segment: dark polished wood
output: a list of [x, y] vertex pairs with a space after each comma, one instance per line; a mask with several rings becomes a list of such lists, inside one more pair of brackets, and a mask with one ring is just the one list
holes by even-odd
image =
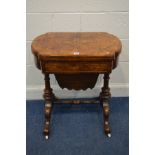
[[49, 135], [50, 121], [52, 109], [52, 104], [54, 96], [54, 95], [50, 86], [50, 81], [49, 74], [45, 74], [45, 80], [44, 78], [45, 82], [45, 87], [43, 96], [45, 100], [45, 109], [44, 107], [45, 118], [44, 133], [44, 134], [47, 140]]
[[106, 135], [110, 137], [111, 136], [111, 132], [109, 122], [109, 114], [110, 110], [109, 107], [109, 103], [111, 96], [109, 85], [109, 81], [110, 77], [109, 78], [109, 73], [105, 73], [104, 76], [104, 87], [103, 85], [102, 90], [100, 94], [100, 98], [101, 104], [103, 108], [104, 120], [104, 130]]
[[[79, 74], [55, 74], [55, 76], [57, 80], [59, 85], [62, 89], [64, 88], [68, 88], [70, 90], [74, 89], [77, 90], [82, 90], [80, 89], [86, 90], [88, 88], [92, 88], [90, 89], [94, 88], [95, 85], [98, 78], [98, 75], [100, 74], [96, 73], [81, 74], [77, 73]], [[89, 81], [88, 79], [89, 76]]]
[[57, 98], [54, 102], [56, 104], [98, 104], [99, 102], [99, 97], [95, 97], [97, 98], [82, 99], [61, 99]]
[[[45, 77], [45, 88], [44, 92], [45, 104], [45, 121], [44, 134], [47, 139], [49, 133], [50, 121], [50, 117], [54, 100], [54, 98], [56, 102], [56, 98], [54, 95], [50, 86], [49, 74], [54, 74], [58, 83], [61, 88], [65, 88], [78, 90], [90, 88], [92, 89], [95, 85], [99, 74], [104, 74], [104, 85], [101, 92], [99, 97], [101, 103], [103, 107], [104, 123], [104, 130], [106, 135], [110, 137], [111, 133], [109, 122], [109, 104], [110, 96], [109, 79], [109, 75], [113, 69], [117, 67], [119, 54], [120, 54], [122, 45], [119, 39], [115, 36], [111, 34], [103, 32], [50, 32], [39, 36], [33, 40], [31, 47], [32, 51], [34, 55], [36, 67], [41, 70]], [[68, 102], [78, 104], [81, 102], [73, 100]]]

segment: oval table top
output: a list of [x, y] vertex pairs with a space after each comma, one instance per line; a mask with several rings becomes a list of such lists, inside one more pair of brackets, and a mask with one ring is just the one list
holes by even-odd
[[35, 38], [32, 43], [31, 47], [33, 54], [41, 59], [41, 58], [58, 57], [97, 57], [114, 58], [115, 60], [115, 56], [118, 56], [121, 51], [122, 45], [121, 46], [121, 41], [115, 36], [111, 34], [104, 32], [48, 32], [50, 33], [43, 34]]

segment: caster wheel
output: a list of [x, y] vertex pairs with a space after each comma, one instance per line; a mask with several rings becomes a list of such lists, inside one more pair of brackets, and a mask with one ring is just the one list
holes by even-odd
[[48, 136], [47, 134], [45, 137], [45, 138], [47, 141], [49, 137]]
[[106, 135], [110, 138], [111, 138], [111, 134], [109, 133]]

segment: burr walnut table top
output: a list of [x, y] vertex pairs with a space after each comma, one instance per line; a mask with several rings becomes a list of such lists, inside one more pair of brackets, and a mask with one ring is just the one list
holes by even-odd
[[[88, 62], [93, 61], [102, 61], [103, 63], [107, 61], [111, 61], [113, 64], [112, 68], [115, 68], [117, 64], [117, 60], [118, 56], [121, 51], [121, 43], [119, 39], [115, 36], [111, 34], [103, 32], [51, 32], [44, 34], [37, 37], [33, 40], [31, 47], [32, 51], [35, 56], [36, 60], [36, 64], [39, 69], [43, 66], [40, 65], [43, 64], [43, 61], [55, 61], [84, 61]], [[53, 64], [49, 65], [47, 65], [48, 67], [47, 68]], [[67, 68], [67, 63], [66, 66]]]
[[34, 39], [32, 46], [33, 53], [42, 57], [65, 56], [74, 56], [72, 57], [79, 56], [86, 56], [113, 57], [121, 51], [121, 44], [118, 38], [113, 35], [107, 33], [101, 32], [52, 32], [41, 35]]

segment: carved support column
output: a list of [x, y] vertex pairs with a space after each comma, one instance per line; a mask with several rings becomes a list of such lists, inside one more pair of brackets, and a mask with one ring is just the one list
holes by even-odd
[[45, 100], [45, 109], [44, 107], [45, 118], [44, 133], [46, 139], [48, 139], [49, 133], [50, 124], [50, 120], [52, 109], [52, 104], [54, 95], [50, 86], [50, 81], [49, 74], [45, 74], [45, 79], [44, 77], [45, 83], [45, 87], [43, 96]]
[[109, 81], [110, 77], [109, 78], [109, 73], [105, 73], [104, 76], [104, 87], [103, 85], [102, 90], [100, 94], [100, 98], [101, 104], [103, 108], [104, 125], [104, 130], [105, 134], [109, 137], [111, 137], [111, 132], [109, 122], [109, 114], [110, 112], [109, 103], [111, 96], [109, 85]]

